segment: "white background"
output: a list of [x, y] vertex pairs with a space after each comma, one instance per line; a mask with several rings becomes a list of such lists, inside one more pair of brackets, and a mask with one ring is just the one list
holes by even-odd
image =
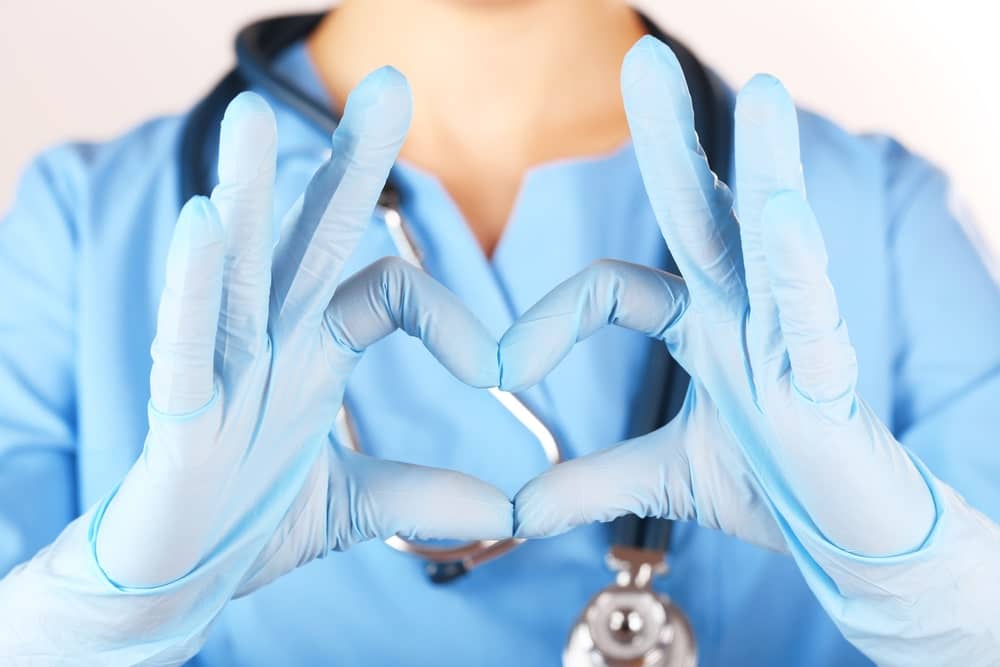
[[[889, 131], [951, 172], [994, 252], [1000, 251], [1000, 177], [993, 158], [1000, 153], [1000, 133], [995, 116], [1000, 107], [1000, 49], [994, 3], [974, 0], [840, 0], [834, 3], [817, 0], [645, 0], [638, 3], [736, 85], [757, 71], [770, 71], [783, 79], [799, 102], [826, 113], [851, 129]], [[37, 150], [67, 138], [108, 138], [151, 115], [184, 110], [232, 63], [231, 36], [244, 22], [264, 15], [321, 8], [329, 3], [279, 0], [92, 0], [85, 2], [0, 0], [0, 87], [3, 113], [0, 122], [0, 211], [9, 204], [20, 168]]]

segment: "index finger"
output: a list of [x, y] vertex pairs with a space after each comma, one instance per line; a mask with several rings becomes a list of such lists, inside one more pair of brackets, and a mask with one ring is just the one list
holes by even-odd
[[659, 270], [615, 260], [602, 260], [567, 280], [545, 296], [520, 317], [502, 337], [499, 348], [501, 389], [514, 392], [523, 390], [541, 381], [570, 351], [576, 343], [588, 337], [604, 326], [614, 324], [663, 340], [676, 326], [688, 306], [688, 295], [684, 281], [678, 277]]
[[349, 352], [348, 360], [391, 333], [399, 329], [421, 340], [429, 351], [458, 379], [472, 386], [485, 388], [498, 386], [497, 343], [484, 326], [450, 291], [421, 270], [397, 257], [385, 257], [347, 279], [337, 289], [325, 312], [325, 328], [342, 350]]

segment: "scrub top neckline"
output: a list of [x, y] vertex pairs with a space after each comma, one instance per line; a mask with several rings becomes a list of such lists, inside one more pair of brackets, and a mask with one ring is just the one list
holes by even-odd
[[[522, 174], [508, 215], [492, 253], [487, 255], [476, 240], [477, 245], [484, 260], [491, 265], [495, 265], [495, 259], [509, 236], [509, 231], [518, 218], [518, 211], [526, 197], [526, 193], [540, 181], [544, 182], [548, 178], [563, 178], [572, 177], [571, 172], [576, 169], [589, 168], [600, 169], [623, 158], [628, 157], [632, 150], [632, 139], [626, 139], [610, 150], [578, 156], [565, 156], [539, 162], [526, 168]], [[435, 188], [441, 191], [472, 236], [472, 227], [452, 194], [435, 173], [403, 157], [396, 160], [392, 173], [395, 178], [410, 185], [413, 191], [425, 192], [430, 188]]]

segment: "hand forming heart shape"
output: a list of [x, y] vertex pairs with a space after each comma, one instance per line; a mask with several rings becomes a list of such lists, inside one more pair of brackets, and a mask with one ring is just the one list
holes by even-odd
[[117, 585], [150, 588], [191, 576], [212, 579], [230, 595], [244, 593], [326, 552], [376, 537], [500, 538], [512, 535], [512, 505], [505, 494], [482, 481], [455, 472], [380, 460], [330, 446], [328, 437], [348, 379], [366, 347], [398, 328], [420, 338], [445, 367], [468, 384], [485, 387], [498, 385], [497, 343], [448, 290], [396, 257], [381, 260], [341, 283], [339, 273], [363, 232], [408, 128], [411, 101], [407, 83], [388, 67], [369, 76], [352, 92], [333, 140], [333, 156], [315, 174], [305, 192], [286, 217], [278, 245], [274, 248], [271, 215], [277, 141], [274, 116], [265, 102], [254, 94], [239, 95], [226, 112], [220, 139], [219, 182], [210, 199], [196, 198], [183, 208], [171, 245], [153, 352], [149, 430], [143, 454], [116, 492], [98, 509], [92, 541], [100, 567]]
[[876, 557], [905, 553], [921, 545], [935, 521], [935, 507], [925, 471], [914, 461], [856, 393], [857, 361], [826, 273], [827, 256], [819, 227], [806, 201], [800, 161], [795, 107], [781, 84], [771, 77], [757, 76], [740, 93], [736, 107], [736, 180], [739, 214], [737, 222], [729, 189], [710, 170], [695, 133], [693, 113], [680, 65], [666, 46], [646, 37], [627, 56], [622, 75], [623, 95], [640, 168], [660, 228], [684, 277], [619, 262], [601, 262], [561, 285], [523, 315], [501, 340], [502, 388], [515, 391], [538, 381], [580, 340], [606, 324], [619, 324], [662, 340], [693, 379], [679, 415], [662, 429], [612, 448], [556, 467], [527, 484], [514, 498], [517, 536], [552, 535], [584, 522], [609, 520], [624, 513], [697, 521], [775, 550], [790, 545], [799, 559], [809, 561], [829, 549]]
[[680, 65], [665, 46], [644, 38], [627, 56], [622, 75], [623, 95], [640, 169], [657, 221], [683, 277], [620, 262], [601, 262], [557, 287], [520, 318], [500, 340], [501, 386], [514, 391], [538, 381], [580, 340], [606, 324], [619, 324], [662, 340], [693, 379], [679, 414], [661, 429], [611, 448], [552, 468], [524, 486], [514, 498], [516, 535], [526, 537], [556, 534], [586, 521], [605, 521], [625, 513], [697, 521], [766, 547], [790, 551], [808, 585], [845, 637], [881, 664], [911, 664], [927, 659], [910, 636], [921, 636], [941, 654], [954, 653], [960, 663], [972, 659], [959, 641], [938, 645], [935, 638], [949, 635], [992, 636], [973, 615], [969, 631], [939, 611], [942, 601], [984, 599], [974, 589], [982, 575], [964, 575], [927, 590], [935, 567], [962, 561], [954, 547], [990, 533], [987, 522], [909, 454], [856, 392], [857, 360], [826, 272], [827, 258], [820, 228], [806, 200], [799, 153], [796, 111], [783, 86], [770, 76], [755, 77], [737, 96], [735, 132], [737, 219], [728, 188], [713, 175], [699, 146]]

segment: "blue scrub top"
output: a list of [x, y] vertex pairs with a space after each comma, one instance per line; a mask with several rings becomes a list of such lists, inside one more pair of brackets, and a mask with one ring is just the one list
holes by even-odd
[[[25, 172], [14, 207], [0, 227], [0, 575], [47, 543], [75, 516], [102, 498], [122, 476], [143, 447], [151, 343], [166, 251], [178, 208], [177, 149], [182, 117], [153, 120], [111, 143], [64, 145], [43, 153]], [[1000, 297], [951, 205], [947, 181], [938, 171], [887, 138], [851, 136], [815, 114], [800, 113], [805, 179], [829, 247], [830, 272], [860, 360], [860, 392], [900, 439], [938, 475], [995, 520], [1000, 520], [1000, 448], [996, 447], [994, 413], [1000, 393]], [[590, 597], [612, 579], [604, 564], [608, 527], [591, 525], [559, 537], [533, 542], [449, 585], [431, 585], [418, 562], [375, 541], [317, 560], [227, 607], [195, 663], [203, 665], [555, 665], [572, 622]], [[453, 201], [434, 176], [402, 163], [394, 170], [409, 221], [430, 273], [451, 289], [499, 336], [516, 317], [552, 287], [598, 258], [611, 257], [654, 266], [664, 262], [663, 242], [649, 208], [630, 144], [608, 154], [546, 163], [527, 172], [507, 227], [492, 259], [484, 256]], [[791, 558], [763, 551], [716, 532], [685, 523], [674, 532], [670, 575], [656, 583], [689, 613], [698, 639], [702, 665], [857, 665], [870, 663], [842, 638], [807, 589]], [[368, 352], [350, 381], [348, 396], [365, 449], [379, 456], [459, 469], [488, 480], [511, 494], [546, 465], [531, 436], [484, 392], [465, 387], [440, 368], [418, 342], [397, 332]], [[556, 434], [570, 457], [595, 451], [625, 436], [652, 342], [622, 330], [607, 329], [576, 347], [563, 364], [525, 396]], [[328, 152], [329, 139], [275, 100], [280, 134], [276, 218], [292, 203]], [[299, 44], [280, 56], [279, 68], [320, 100], [324, 94], [304, 48]], [[354, 270], [395, 251], [385, 230], [375, 222], [352, 261]]]

